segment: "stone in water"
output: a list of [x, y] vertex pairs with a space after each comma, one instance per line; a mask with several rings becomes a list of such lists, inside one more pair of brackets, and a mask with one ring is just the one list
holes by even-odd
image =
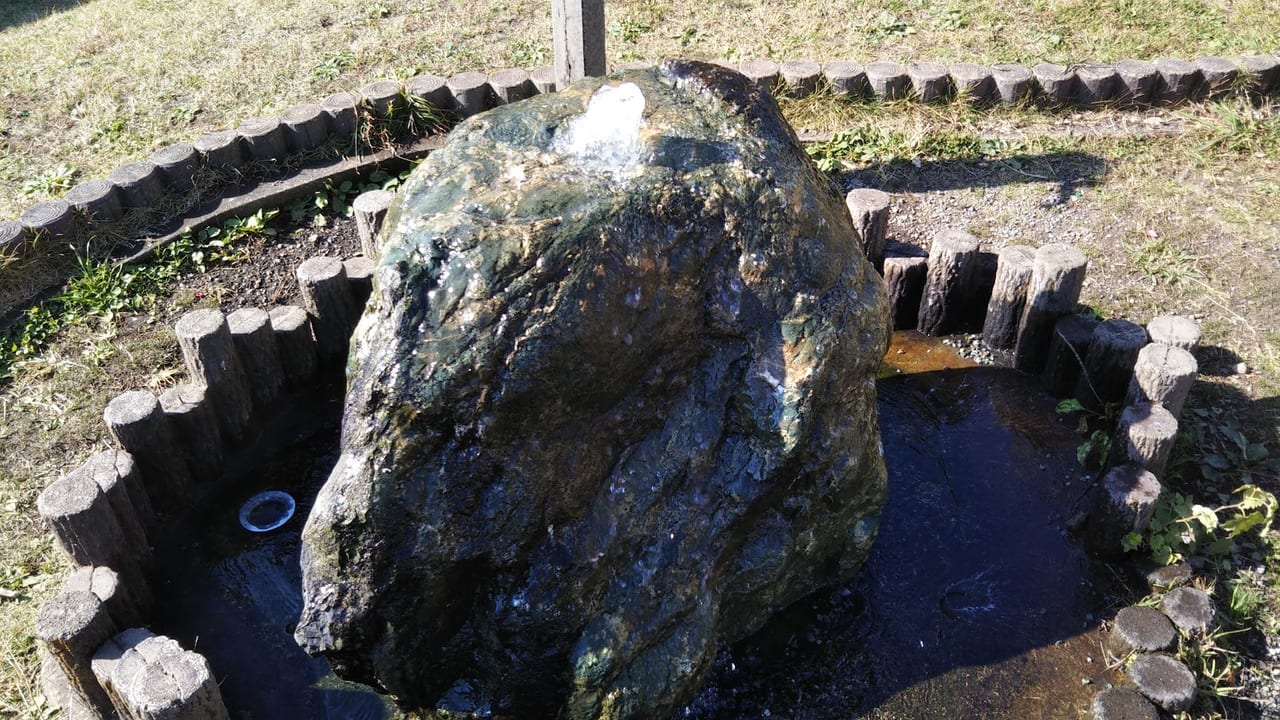
[[886, 489], [873, 377], [888, 344], [888, 308], [882, 281], [861, 253], [843, 200], [809, 161], [769, 92], [724, 68], [700, 63], [673, 62], [608, 81], [598, 78], [472, 117], [414, 172], [390, 212], [372, 295], [353, 339], [340, 457], [303, 531], [304, 608], [295, 637], [309, 652], [326, 654], [345, 677], [378, 683], [406, 707], [478, 716], [621, 720], [669, 718], [701, 685], [721, 645], [752, 633], [775, 611], [857, 572], [874, 538]]

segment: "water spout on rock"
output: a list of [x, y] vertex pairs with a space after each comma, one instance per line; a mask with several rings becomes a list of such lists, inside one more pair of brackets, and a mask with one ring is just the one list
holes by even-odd
[[626, 82], [615, 86], [605, 86], [596, 91], [588, 102], [586, 112], [570, 120], [566, 133], [559, 137], [552, 146], [554, 150], [574, 160], [589, 170], [610, 174], [617, 181], [632, 177], [640, 167], [644, 149], [640, 135], [646, 98], [635, 83]]

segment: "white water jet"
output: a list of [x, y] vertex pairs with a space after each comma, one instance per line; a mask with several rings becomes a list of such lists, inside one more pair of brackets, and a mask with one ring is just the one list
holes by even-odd
[[644, 123], [645, 99], [638, 85], [628, 82], [613, 86], [604, 86], [594, 93], [588, 103], [586, 112], [570, 120], [566, 132], [555, 139], [553, 149], [588, 169], [609, 174], [617, 181], [633, 176], [639, 168], [645, 146], [640, 137], [640, 130]]

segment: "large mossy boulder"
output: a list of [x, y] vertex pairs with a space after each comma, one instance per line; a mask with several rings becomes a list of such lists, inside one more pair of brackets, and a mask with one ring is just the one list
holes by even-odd
[[407, 707], [516, 718], [666, 718], [695, 692], [719, 646], [753, 632], [776, 610], [855, 573], [869, 551], [886, 491], [873, 376], [887, 346], [887, 307], [881, 281], [859, 252], [844, 203], [809, 162], [772, 98], [735, 73], [701, 63], [669, 62], [654, 70], [589, 81], [469, 119], [411, 176], [390, 221], [370, 303], [353, 340], [340, 458], [306, 523], [303, 556], [305, 607], [295, 636], [308, 651], [327, 655], [345, 677], [377, 683]]

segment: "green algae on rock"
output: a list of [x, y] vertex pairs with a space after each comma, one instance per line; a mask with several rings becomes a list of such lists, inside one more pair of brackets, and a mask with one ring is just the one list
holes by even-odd
[[873, 380], [888, 341], [888, 309], [881, 281], [859, 252], [844, 203], [809, 162], [772, 98], [735, 73], [707, 64], [673, 61], [503, 107], [468, 120], [409, 179], [391, 215], [370, 303], [353, 339], [340, 459], [316, 502], [303, 537], [304, 610], [295, 635], [305, 649], [328, 656], [348, 678], [378, 683], [406, 707], [483, 716], [534, 718], [663, 718], [693, 695], [721, 644], [749, 634], [780, 608], [857, 572], [874, 538], [886, 487]]

